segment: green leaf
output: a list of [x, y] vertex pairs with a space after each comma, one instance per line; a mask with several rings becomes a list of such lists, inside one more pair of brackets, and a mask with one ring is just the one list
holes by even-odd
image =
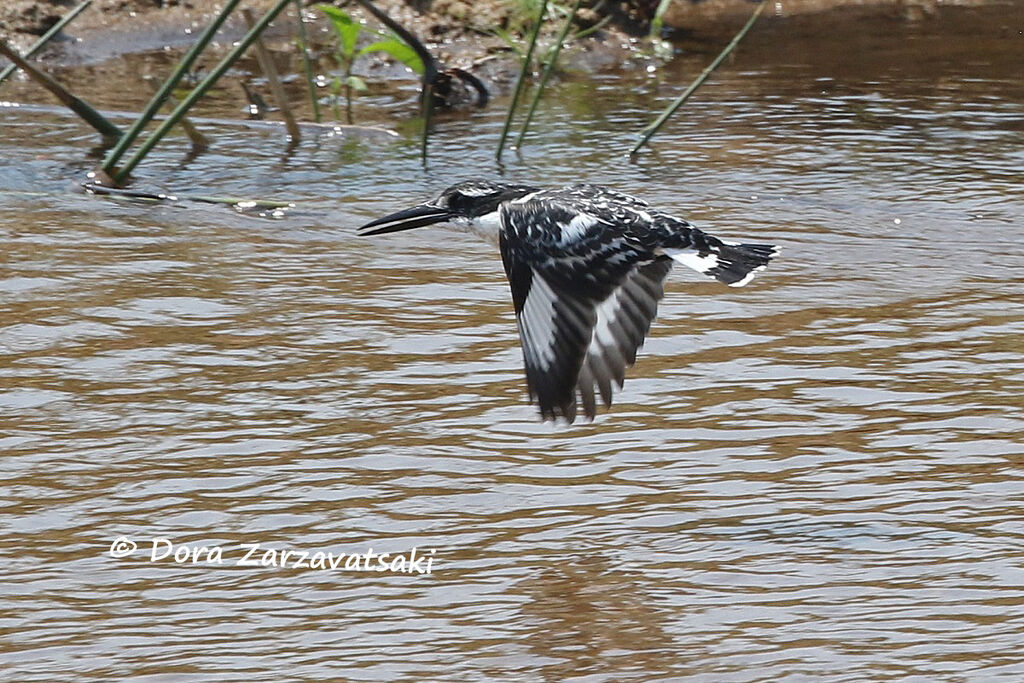
[[395, 59], [408, 67], [418, 74], [423, 76], [424, 70], [424, 65], [421, 58], [410, 46], [396, 38], [389, 38], [389, 39], [372, 43], [366, 46], [359, 51], [358, 56], [374, 52], [385, 52]]
[[361, 92], [368, 90], [366, 83], [362, 79], [358, 77], [353, 75], [349, 75], [346, 80], [347, 84], [354, 90]]
[[354, 55], [357, 38], [362, 28], [360, 24], [352, 19], [346, 12], [331, 5], [321, 4], [315, 6], [322, 11], [330, 20], [338, 35], [341, 51], [344, 56], [350, 58]]

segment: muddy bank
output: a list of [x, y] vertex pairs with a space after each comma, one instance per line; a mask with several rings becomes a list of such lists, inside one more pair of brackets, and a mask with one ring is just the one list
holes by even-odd
[[[43, 58], [68, 62], [101, 60], [113, 55], [187, 44], [193, 32], [208, 23], [219, 6], [192, 0], [95, 0], [67, 31], [67, 35], [44, 54]], [[504, 0], [382, 0], [376, 4], [428, 43], [450, 46], [453, 52], [476, 59], [504, 48], [504, 43], [492, 34], [497, 27], [516, 33], [530, 22], [523, 3]], [[993, 4], [993, 0], [777, 0], [768, 11], [777, 16], [794, 16], [844, 8], [914, 20], [934, 14], [938, 6]], [[0, 36], [20, 49], [26, 47], [76, 5], [79, 0], [5, 0], [0, 5]], [[603, 20], [603, 30], [594, 34], [592, 40], [606, 42], [647, 33], [658, 0], [631, 0], [624, 2], [594, 0], [581, 9], [576, 20], [582, 29]], [[750, 0], [675, 0], [664, 17], [666, 29], [684, 34], [733, 31], [735, 21], [751, 12]], [[244, 4], [257, 9], [269, 6], [273, 0], [253, 0]], [[295, 22], [294, 9], [289, 8], [276, 23]], [[243, 26], [228, 22], [225, 35], [241, 34]], [[351, 10], [358, 15], [363, 11], [353, 4]], [[306, 8], [307, 15], [317, 14], [313, 8]]]
[[[777, 16], [799, 16], [819, 13], [840, 9], [864, 15], [884, 16], [911, 21], [921, 20], [936, 14], [940, 7], [959, 6], [975, 6], [1001, 4], [992, 0], [776, 0], [768, 10]], [[751, 0], [675, 0], [669, 7], [664, 17], [666, 27], [682, 31], [695, 30], [706, 30], [725, 22], [741, 19], [751, 12]]]

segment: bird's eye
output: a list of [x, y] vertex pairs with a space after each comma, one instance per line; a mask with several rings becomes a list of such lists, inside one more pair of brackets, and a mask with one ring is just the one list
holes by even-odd
[[460, 192], [453, 192], [448, 199], [448, 207], [452, 210], [459, 210], [468, 207], [470, 203], [470, 197]]

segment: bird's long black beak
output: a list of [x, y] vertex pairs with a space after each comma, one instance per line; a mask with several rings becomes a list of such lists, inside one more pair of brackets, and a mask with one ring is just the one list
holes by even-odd
[[412, 229], [446, 221], [453, 216], [448, 210], [427, 204], [422, 204], [386, 216], [372, 221], [360, 227], [357, 231], [358, 235], [363, 236], [384, 234]]

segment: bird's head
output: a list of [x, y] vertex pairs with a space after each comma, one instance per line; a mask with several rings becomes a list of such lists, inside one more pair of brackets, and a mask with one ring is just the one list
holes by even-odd
[[370, 222], [360, 227], [357, 234], [363, 236], [391, 233], [443, 222], [467, 223], [497, 210], [502, 202], [521, 197], [538, 189], [530, 186], [494, 182], [483, 180], [473, 180], [458, 183], [447, 188], [432, 200], [391, 214]]

